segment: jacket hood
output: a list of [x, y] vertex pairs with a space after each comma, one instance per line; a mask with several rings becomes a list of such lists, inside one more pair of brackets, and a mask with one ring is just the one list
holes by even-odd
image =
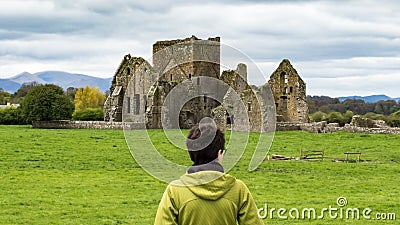
[[200, 198], [208, 200], [216, 200], [220, 198], [234, 186], [236, 179], [230, 175], [217, 171], [207, 170], [205, 171], [201, 171], [193, 173], [183, 175], [180, 179], [183, 184], [194, 194]]

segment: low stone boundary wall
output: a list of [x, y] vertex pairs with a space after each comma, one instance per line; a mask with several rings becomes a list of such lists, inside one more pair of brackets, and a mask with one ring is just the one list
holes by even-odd
[[112, 122], [96, 121], [76, 121], [62, 120], [60, 121], [36, 121], [32, 122], [32, 126], [33, 128], [56, 129], [125, 129], [139, 129], [143, 128], [139, 124], [133, 123]]
[[301, 127], [302, 124], [300, 123], [281, 122], [277, 122], [276, 125], [276, 131], [289, 131], [298, 130], [302, 130]]
[[332, 132], [345, 131], [355, 133], [381, 134], [400, 134], [400, 128], [395, 127], [397, 128], [386, 126], [385, 127], [373, 128], [355, 126], [351, 124], [347, 124], [341, 127], [338, 123], [329, 123], [324, 122], [306, 123], [298, 123], [278, 122], [276, 126], [276, 131], [282, 131], [301, 130], [316, 133], [328, 133]]
[[[318, 122], [316, 123], [297, 123], [281, 122], [277, 122], [276, 127], [276, 131], [284, 131], [301, 130], [316, 133], [328, 133], [332, 132], [345, 131], [355, 133], [383, 134], [400, 134], [400, 128], [386, 127], [374, 128], [360, 127], [348, 124], [342, 127], [335, 123]], [[60, 121], [36, 121], [32, 122], [32, 128], [57, 129], [125, 129], [129, 129], [133, 130], [138, 129], [143, 129], [143, 125], [136, 123], [109, 122], [99, 121], [73, 121], [64, 120]]]

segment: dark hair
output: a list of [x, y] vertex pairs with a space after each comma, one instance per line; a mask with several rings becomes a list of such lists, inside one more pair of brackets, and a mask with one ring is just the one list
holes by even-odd
[[194, 165], [206, 164], [214, 160], [218, 157], [218, 150], [224, 150], [225, 140], [224, 133], [212, 123], [207, 123], [193, 126], [189, 133], [186, 141], [186, 145], [188, 149], [191, 160], [194, 162]]

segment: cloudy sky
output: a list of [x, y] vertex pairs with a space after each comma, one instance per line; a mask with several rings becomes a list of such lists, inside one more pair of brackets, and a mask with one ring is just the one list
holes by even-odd
[[128, 53], [147, 59], [151, 57], [152, 46], [156, 41], [189, 37], [193, 34], [203, 39], [220, 35], [222, 43], [238, 49], [255, 61], [267, 79], [283, 58], [289, 59], [307, 84], [307, 94], [335, 96], [385, 94], [395, 98], [400, 96], [400, 1], [391, 0], [319, 1], [295, 1], [227, 0], [217, 1], [205, 0], [197, 1], [187, 0], [130, 0], [83, 0], [79, 1], [61, 0], [0, 0], [0, 78], [8, 78], [24, 71], [32, 73], [47, 70], [58, 70], [101, 77], [112, 77], [123, 56]]

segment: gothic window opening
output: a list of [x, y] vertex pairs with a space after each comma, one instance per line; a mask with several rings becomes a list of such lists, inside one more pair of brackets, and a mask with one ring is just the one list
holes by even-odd
[[226, 111], [226, 123], [229, 125], [234, 124], [234, 115], [229, 115], [228, 111], [227, 113]]
[[281, 86], [282, 86], [288, 83], [288, 75], [284, 72], [283, 71], [280, 75], [280, 82]]
[[252, 108], [251, 110], [251, 102], [248, 102], [247, 104], [248, 112], [251, 112]]
[[281, 106], [282, 110], [287, 110], [287, 100], [288, 100], [286, 96], [282, 96], [281, 99]]
[[135, 115], [139, 115], [140, 109], [140, 96], [139, 94], [135, 94], [134, 97], [135, 109], [134, 113]]
[[145, 95], [143, 95], [143, 100], [144, 110], [144, 114], [146, 112], [147, 108], [147, 96]]
[[126, 101], [127, 99], [127, 113], [130, 113], [131, 111], [130, 106], [131, 108], [130, 103], [130, 97], [127, 97]]

